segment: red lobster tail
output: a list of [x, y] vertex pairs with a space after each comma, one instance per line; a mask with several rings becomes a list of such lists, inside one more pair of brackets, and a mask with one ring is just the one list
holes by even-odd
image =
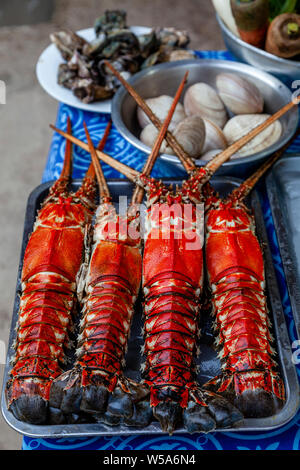
[[[62, 187], [55, 183], [42, 208], [39, 212], [25, 251], [22, 274], [22, 292], [19, 305], [17, 335], [15, 343], [15, 355], [9, 381], [6, 388], [6, 396], [8, 407], [14, 414], [17, 419], [35, 424], [45, 423], [48, 418], [48, 403], [51, 381], [62, 372], [66, 358], [65, 349], [68, 345], [68, 335], [73, 323], [73, 316], [76, 306], [76, 277], [82, 262], [84, 245], [85, 227], [91, 220], [92, 212], [66, 191], [66, 186]], [[65, 181], [69, 180], [71, 170], [70, 159], [70, 147], [66, 148], [66, 161], [62, 174]]]
[[150, 182], [148, 200], [152, 202], [148, 212], [147, 229], [144, 253], [143, 272], [144, 305], [145, 319], [145, 364], [143, 374], [145, 383], [150, 387], [150, 404], [153, 408], [153, 414], [159, 421], [164, 432], [173, 433], [174, 429], [183, 422], [185, 428], [190, 432], [207, 432], [213, 430], [216, 426], [227, 427], [242, 419], [241, 414], [224, 399], [206, 391], [201, 390], [196, 381], [196, 369], [194, 360], [197, 350], [199, 313], [203, 281], [203, 258], [201, 233], [196, 227], [196, 206], [192, 204], [184, 204], [180, 194], [173, 195], [164, 191], [160, 183]]
[[284, 387], [277, 368], [272, 347], [272, 339], [269, 329], [269, 320], [265, 291], [264, 264], [262, 250], [254, 231], [254, 220], [244, 205], [238, 201], [223, 203], [219, 201], [207, 213], [206, 262], [210, 284], [215, 325], [218, 336], [217, 340], [222, 367], [222, 374], [208, 383], [207, 388], [228, 397], [248, 417], [265, 417], [276, 413], [284, 402]]

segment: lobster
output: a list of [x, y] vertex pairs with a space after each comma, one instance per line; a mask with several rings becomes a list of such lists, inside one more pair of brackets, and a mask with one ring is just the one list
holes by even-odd
[[265, 289], [265, 280], [263, 250], [256, 236], [254, 216], [244, 201], [257, 181], [282, 154], [291, 141], [280, 150], [255, 173], [225, 198], [221, 199], [209, 185], [205, 190], [206, 194], [205, 213], [206, 225], [205, 258], [215, 330], [217, 334], [216, 342], [221, 363], [221, 374], [209, 381], [205, 387], [221, 394], [229, 399], [248, 418], [259, 418], [273, 415], [282, 407], [285, 399], [284, 386], [275, 357], [275, 352], [272, 346], [273, 339], [270, 330], [271, 322], [269, 317]]
[[[139, 212], [134, 208], [142, 202], [144, 191], [138, 184], [133, 195], [127, 216], [120, 216], [116, 213], [102, 169], [85, 124], [84, 123], [88, 143], [99, 186], [100, 204], [96, 212], [92, 252], [87, 254], [85, 266], [82, 270], [81, 277], [84, 288], [80, 334], [78, 338], [77, 357], [74, 367], [53, 381], [50, 394], [50, 407], [56, 410], [57, 423], [68, 421], [68, 415], [73, 413], [86, 415], [91, 419], [111, 425], [117, 425], [122, 419], [126, 425], [147, 426], [152, 418], [151, 409], [145, 405], [144, 399], [149, 393], [148, 388], [126, 377], [123, 372], [124, 360], [135, 303], [140, 288], [142, 271], [141, 243], [140, 236], [133, 237], [131, 233], [138, 222]], [[184, 77], [167, 118], [144, 168], [143, 174], [147, 176], [151, 171], [165, 133], [185, 83]]]
[[[196, 205], [204, 201], [201, 189], [216, 169], [238, 149], [292, 106], [288, 105], [270, 119], [207, 164], [205, 168], [197, 169], [191, 159], [188, 165], [182, 151], [179, 155], [187, 170], [192, 173], [190, 179], [183, 184], [182, 189], [174, 194], [161, 183], [140, 175], [140, 181], [146, 187], [149, 208], [146, 222], [147, 230], [145, 244], [143, 267], [143, 276], [145, 324], [145, 351], [146, 359], [143, 375], [144, 381], [150, 388], [150, 403], [155, 417], [159, 420], [163, 430], [171, 434], [182, 419], [186, 429], [190, 432], [209, 431], [218, 426], [227, 427], [241, 421], [242, 415], [227, 401], [223, 401], [221, 397], [200, 388], [196, 382], [194, 358], [197, 340], [200, 300], [203, 282], [203, 256], [201, 244], [201, 231], [196, 223]], [[84, 143], [61, 131], [60, 133], [84, 148]], [[194, 249], [190, 253], [187, 247], [192, 234]], [[108, 157], [101, 152], [96, 152], [104, 162]], [[169, 239], [162, 241], [166, 225]], [[167, 136], [169, 143], [173, 144], [170, 132]], [[132, 95], [142, 100], [137, 94], [130, 89]], [[133, 179], [131, 174], [123, 172], [129, 179]], [[191, 203], [191, 211], [184, 210]], [[130, 85], [121, 80], [128, 90]]]
[[[14, 345], [15, 352], [9, 379], [6, 385], [6, 398], [8, 407], [17, 419], [34, 424], [44, 424], [49, 418], [49, 400], [50, 386], [53, 379], [60, 375], [67, 360], [66, 352], [76, 310], [76, 277], [82, 263], [84, 252], [84, 241], [86, 228], [91, 221], [94, 210], [94, 200], [96, 192], [93, 165], [89, 168], [81, 187], [76, 193], [70, 193], [68, 189], [72, 165], [71, 144], [67, 141], [63, 168], [60, 176], [50, 189], [48, 194], [39, 211], [25, 251], [21, 279], [21, 290], [16, 339]], [[68, 131], [71, 132], [71, 123], [68, 118]], [[103, 149], [107, 135], [106, 132], [101, 147]]]

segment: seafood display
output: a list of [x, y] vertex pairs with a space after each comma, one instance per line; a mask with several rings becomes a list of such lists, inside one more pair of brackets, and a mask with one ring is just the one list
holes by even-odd
[[[220, 351], [219, 355], [222, 363], [222, 375], [212, 380], [206, 385], [207, 389], [220, 393], [226, 397], [247, 417], [263, 417], [272, 415], [282, 407], [285, 397], [284, 386], [278, 371], [278, 366], [274, 358], [275, 352], [272, 346], [273, 339], [270, 333], [270, 324], [265, 293], [264, 265], [262, 249], [255, 234], [255, 222], [252, 214], [243, 202], [257, 181], [288, 148], [290, 141], [267, 161], [260, 169], [224, 200], [220, 199], [206, 180], [203, 191], [205, 195], [205, 261], [211, 295], [210, 301], [215, 319], [215, 326], [218, 336], [216, 341]], [[183, 183], [182, 190], [185, 196], [194, 202], [198, 199], [199, 175], [205, 182], [205, 167], [200, 169], [194, 167], [192, 175], [188, 181]], [[174, 419], [176, 404], [170, 400], [169, 407], [163, 406], [160, 420], [164, 419], [170, 427], [170, 417]], [[164, 270], [160, 263], [165, 262], [161, 259], [149, 260], [150, 266], [159, 264], [159, 271], [164, 279]], [[161, 314], [163, 310], [159, 304], [159, 295], [153, 295], [154, 310]], [[190, 167], [183, 154], [178, 154], [186, 169], [190, 173]], [[179, 262], [180, 256], [169, 257], [171, 264]], [[159, 276], [155, 279], [155, 291], [159, 291]], [[149, 285], [146, 284], [145, 303], [149, 294]], [[147, 113], [147, 108], [140, 97], [139, 103]], [[138, 94], [126, 86], [134, 98]], [[164, 194], [160, 183], [159, 197]], [[165, 348], [157, 354], [164, 356]], [[181, 269], [175, 264], [177, 274]], [[170, 371], [166, 374], [170, 382]], [[163, 298], [162, 305], [168, 304]], [[162, 294], [166, 292], [163, 284]], [[186, 266], [182, 260], [180, 266]], [[182, 300], [177, 305], [185, 304]], [[298, 130], [292, 140], [299, 134]], [[189, 266], [194, 265], [191, 259]], [[182, 367], [182, 359], [178, 367]], [[198, 273], [194, 266], [194, 273]], [[212, 168], [216, 169], [217, 163]], [[189, 420], [191, 426], [191, 416]]]
[[[145, 342], [144, 353], [146, 357], [143, 374], [145, 378], [143, 383], [150, 391], [150, 401], [138, 402], [134, 412], [124, 400], [119, 392], [112, 402], [108, 401], [107, 410], [103, 409], [102, 388], [99, 392], [97, 404], [101, 404], [102, 408], [98, 412], [100, 421], [111, 424], [117, 424], [122, 415], [126, 424], [145, 425], [145, 416], [148, 408], [147, 422], [153, 411], [154, 417], [159, 420], [163, 431], [167, 431], [171, 434], [183, 418], [186, 429], [190, 432], [213, 430], [216, 426], [228, 427], [242, 420], [242, 415], [227, 401], [213, 393], [202, 390], [196, 383], [194, 358], [198, 336], [199, 298], [202, 290], [203, 272], [202, 248], [199, 237], [200, 233], [196, 232], [196, 251], [181, 250], [189, 241], [189, 234], [184, 232], [177, 242], [180, 225], [175, 224], [168, 241], [161, 242], [157, 231], [163, 230], [163, 226], [155, 227], [155, 214], [167, 205], [171, 208], [175, 201], [188, 207], [188, 193], [193, 188], [186, 188], [182, 202], [180, 194], [175, 195], [160, 183], [148, 178], [145, 171], [139, 177], [139, 184], [146, 186], [149, 208], [146, 226], [153, 225], [146, 237], [143, 260], [143, 282], [145, 297], [144, 309], [145, 315]], [[188, 231], [192, 233], [196, 220], [195, 200], [191, 217], [187, 217]], [[58, 395], [55, 384], [65, 381], [63, 376], [53, 383], [53, 393]], [[126, 175], [135, 182], [137, 178], [127, 171]], [[198, 261], [193, 268], [190, 262], [195, 256]], [[159, 135], [160, 139], [158, 149], [164, 136], [161, 130]], [[141, 198], [133, 197], [133, 203], [141, 202]], [[150, 170], [155, 162], [151, 155], [152, 166], [145, 165]], [[70, 387], [66, 384], [65, 389], [68, 394]], [[177, 263], [173, 265], [173, 259], [177, 259]], [[180, 92], [184, 87], [183, 81]], [[130, 419], [132, 414], [134, 419]]]
[[[225, 198], [220, 198], [208, 181], [230, 157], [247, 155], [268, 147], [280, 137], [283, 128], [278, 120], [298, 103], [293, 100], [271, 116], [264, 113], [264, 99], [254, 83], [233, 74], [218, 74], [214, 88], [208, 83], [196, 83], [187, 88], [181, 105], [179, 101], [186, 84], [186, 73], [174, 98], [164, 95], [145, 100], [127, 83], [114, 55], [120, 52], [128, 54], [129, 40], [124, 12], [107, 12], [95, 24], [98, 42], [90, 44], [72, 34], [68, 37], [60, 33], [56, 36], [65, 59], [84, 75], [86, 71], [83, 54], [99, 59], [114, 86], [123, 85], [138, 104], [137, 117], [152, 150], [141, 173], [115, 160], [103, 151], [110, 129], [110, 122], [100, 143], [95, 149], [85, 122], [86, 144], [73, 137], [69, 118], [66, 132], [53, 128], [67, 139], [64, 164], [61, 175], [51, 188], [39, 211], [25, 251], [21, 280], [22, 284], [13, 362], [6, 388], [7, 407], [17, 419], [32, 424], [64, 425], [89, 423], [144, 428], [154, 421], [158, 422], [162, 431], [172, 435], [179, 427], [191, 433], [238, 427], [247, 418], [271, 417], [281, 411], [286, 399], [286, 391], [277, 359], [266, 292], [263, 249], [256, 234], [255, 219], [245, 199], [257, 181], [283, 153], [290, 141], [249, 178]], [[199, 353], [200, 325], [209, 305], [214, 323], [213, 328], [221, 369], [207, 384], [198, 382], [197, 360]], [[135, 186], [126, 214], [118, 213], [104, 176], [100, 159], [126, 176]], [[177, 155], [189, 177], [180, 186], [170, 186], [150, 176], [159, 153], [164, 151]], [[126, 375], [127, 350], [134, 314], [141, 308], [143, 313], [141, 376], [134, 379]], [[81, 186], [76, 192], [69, 190], [72, 168], [72, 142], [89, 151], [92, 161]], [[166, 45], [182, 44], [177, 33], [168, 31], [168, 35], [161, 34], [161, 41]], [[205, 154], [207, 164], [198, 168], [194, 160]], [[69, 54], [77, 39], [81, 49]], [[146, 202], [145, 219], [141, 218], [144, 195]], [[112, 50], [111, 62], [102, 53]], [[99, 203], [96, 207], [96, 180], [98, 184]]]
[[[129, 425], [146, 426], [151, 420], [151, 408], [140, 402], [149, 394], [147, 387], [138, 384], [123, 375], [124, 358], [136, 299], [140, 288], [142, 271], [141, 242], [140, 237], [130, 236], [133, 226], [138, 223], [139, 212], [132, 209], [142, 201], [144, 190], [137, 185], [128, 212], [128, 216], [119, 217], [115, 209], [98, 159], [86, 127], [85, 128], [90, 149], [98, 180], [100, 196], [100, 204], [97, 210], [93, 238], [94, 243], [90, 257], [87, 253], [87, 265], [83, 269], [81, 274], [84, 293], [80, 334], [78, 340], [76, 361], [74, 367], [55, 380], [51, 386], [50, 401], [51, 410], [54, 410], [55, 422], [66, 422], [73, 413], [90, 415], [91, 419], [96, 419], [111, 425], [119, 424], [121, 418]], [[159, 152], [160, 144], [170, 121], [180, 94], [178, 93], [167, 117], [156, 144], [145, 165], [143, 174], [146, 178], [151, 170]], [[183, 89], [184, 81], [179, 91]]]
[[[178, 104], [176, 112], [171, 124], [170, 129], [181, 147], [193, 160], [202, 159], [206, 161], [214, 155], [213, 151], [222, 151], [269, 117], [264, 111], [264, 98], [256, 85], [243, 77], [232, 73], [219, 73], [216, 78], [215, 89], [209, 84], [202, 82], [195, 83], [188, 87], [184, 95], [183, 104]], [[246, 145], [234, 158], [253, 155], [266, 149], [276, 143], [282, 135], [283, 131], [282, 124], [277, 120], [273, 125]], [[141, 141], [149, 147], [152, 146], [158, 131], [140, 107], [137, 111], [138, 122], [142, 129], [139, 137]], [[165, 95], [145, 99], [146, 104], [161, 122], [165, 115], [168, 104], [172, 98]], [[171, 146], [164, 142], [161, 151], [165, 154], [173, 155], [174, 151]]]
[[[242, 418], [239, 412], [229, 404], [232, 398], [229, 394], [229, 402], [223, 402], [221, 396], [209, 395], [197, 384], [195, 377], [195, 354], [199, 329], [198, 322], [202, 302], [203, 284], [203, 256], [201, 242], [201, 232], [196, 223], [196, 205], [206, 199], [202, 192], [202, 186], [206, 187], [208, 179], [219, 166], [258, 132], [254, 130], [247, 136], [218, 156], [204, 168], [196, 168], [189, 159], [185, 159], [184, 152], [177, 152], [191, 176], [189, 180], [183, 183], [181, 190], [176, 189], [175, 193], [160, 182], [140, 175], [140, 182], [146, 186], [148, 205], [143, 265], [144, 315], [144, 347], [145, 363], [143, 367], [143, 383], [150, 388], [150, 405], [153, 410], [153, 415], [160, 423], [163, 431], [167, 431], [171, 434], [181, 421], [189, 432], [210, 431], [217, 425], [223, 427], [232, 426]], [[115, 72], [125, 86], [155, 125], [159, 121], [133, 89]], [[56, 130], [82, 147], [81, 142], [66, 133]], [[137, 176], [127, 171], [120, 171], [134, 182]], [[245, 183], [248, 190], [262, 173], [252, 180], [251, 186], [249, 181]], [[187, 215], [183, 207], [190, 205], [193, 209]], [[274, 122], [275, 116], [268, 120], [269, 125]], [[262, 333], [269, 339], [267, 331], [262, 329]], [[105, 155], [98, 152], [98, 156], [104, 160]], [[254, 388], [256, 384], [252, 373], [252, 384]], [[186, 248], [193, 241], [193, 249]], [[276, 114], [277, 119], [284, 110]], [[281, 399], [284, 392], [281, 387]], [[266, 128], [266, 122], [261, 125]], [[282, 153], [278, 152], [276, 159]], [[269, 167], [265, 165], [264, 172]], [[290, 104], [286, 109], [294, 105]]]
[[103, 61], [108, 60], [123, 74], [124, 78], [128, 78], [133, 74], [144, 68], [163, 62], [181, 60], [194, 58], [194, 53], [185, 49], [190, 40], [186, 31], [179, 31], [174, 28], [157, 28], [152, 30], [147, 34], [135, 35], [126, 24], [126, 12], [122, 10], [109, 10], [96, 20], [94, 25], [95, 39], [90, 42], [70, 30], [64, 30], [50, 34], [50, 38], [60, 52], [65, 62], [60, 64], [57, 79], [59, 84], [71, 90], [78, 99], [86, 103], [104, 100], [112, 97], [118, 87], [118, 83]]

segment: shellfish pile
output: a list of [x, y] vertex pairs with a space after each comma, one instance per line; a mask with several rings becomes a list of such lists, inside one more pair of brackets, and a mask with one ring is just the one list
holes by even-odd
[[[255, 84], [241, 76], [229, 73], [222, 73], [216, 76], [216, 89], [204, 82], [195, 83], [186, 90], [182, 104], [178, 104], [170, 125], [170, 129], [185, 151], [194, 159], [209, 160], [215, 155], [225, 149], [244, 135], [267, 119], [270, 115], [264, 112], [264, 99], [260, 91]], [[280, 137], [282, 133], [282, 127], [280, 120], [276, 122], [241, 149], [231, 158], [245, 157], [261, 151], [273, 145]], [[149, 147], [153, 146], [158, 131], [139, 107], [136, 114], [141, 129], [140, 140]], [[153, 112], [163, 121], [172, 100], [172, 96], [162, 95], [145, 100]], [[173, 150], [164, 142], [162, 146], [162, 153], [173, 154]]]
[[59, 84], [71, 90], [77, 98], [86, 103], [94, 102], [111, 98], [119, 86], [118, 81], [107, 67], [103, 61], [108, 61], [127, 79], [133, 74], [144, 68], [163, 62], [190, 59], [195, 55], [186, 49], [190, 39], [186, 31], [179, 31], [174, 28], [159, 28], [151, 30], [148, 34], [136, 35], [126, 24], [126, 12], [122, 10], [108, 10], [95, 21], [94, 28], [96, 37], [93, 41], [89, 42], [70, 30], [64, 30], [50, 34], [50, 38], [60, 52], [65, 62], [60, 64], [57, 79]]

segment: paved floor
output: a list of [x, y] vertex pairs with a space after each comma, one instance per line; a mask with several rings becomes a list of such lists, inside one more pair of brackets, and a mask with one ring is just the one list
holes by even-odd
[[[52, 22], [31, 26], [7, 27], [0, 28], [0, 79], [5, 81], [7, 88], [7, 105], [0, 105], [0, 132], [1, 162], [0, 202], [1, 206], [0, 219], [1, 232], [0, 241], [0, 364], [4, 362], [2, 345], [7, 343], [15, 291], [15, 285], [24, 218], [24, 211], [27, 198], [31, 190], [39, 184], [46, 159], [51, 137], [48, 124], [55, 121], [57, 102], [46, 94], [40, 87], [35, 76], [35, 64], [41, 52], [49, 43], [49, 33], [58, 29], [67, 27], [75, 30], [91, 26], [96, 18], [106, 9], [123, 8], [128, 12], [128, 24], [150, 26], [172, 26], [189, 31], [192, 40], [191, 46], [196, 49], [223, 49], [224, 45], [215, 19], [211, 2], [204, 0], [120, 0], [72, 0], [57, 0], [57, 5]], [[19, 449], [21, 445], [21, 436], [15, 432], [0, 418], [0, 449]], [[3, 364], [0, 368], [2, 381]]]

